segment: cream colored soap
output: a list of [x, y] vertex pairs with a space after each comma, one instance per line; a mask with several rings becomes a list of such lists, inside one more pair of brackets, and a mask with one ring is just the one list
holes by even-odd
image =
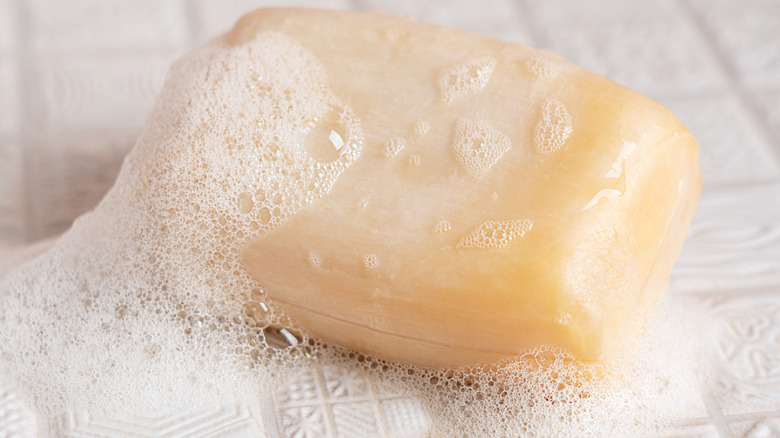
[[[231, 45], [247, 44], [265, 31], [280, 32], [294, 39], [322, 61], [331, 90], [350, 106], [362, 129], [362, 152], [324, 197], [313, 201], [269, 233], [247, 244], [242, 251], [243, 265], [296, 324], [314, 336], [383, 358], [431, 367], [456, 367], [494, 362], [545, 344], [562, 347], [585, 361], [600, 361], [615, 352], [630, 327], [642, 326], [663, 290], [693, 214], [701, 185], [697, 143], [680, 121], [658, 103], [543, 51], [464, 32], [374, 13], [334, 12], [299, 10], [260, 10], [244, 16], [226, 38]], [[320, 163], [338, 159], [349, 135], [338, 111], [322, 115], [306, 139], [306, 152]]]

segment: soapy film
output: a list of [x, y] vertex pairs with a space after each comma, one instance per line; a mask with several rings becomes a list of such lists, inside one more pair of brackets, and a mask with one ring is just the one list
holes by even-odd
[[[142, 415], [197, 406], [247, 393], [262, 394], [273, 389], [270, 385], [315, 360], [366, 372], [376, 380], [425, 400], [434, 421], [432, 434], [480, 436], [609, 436], [619, 431], [622, 436], [640, 436], [654, 431], [673, 415], [676, 405], [670, 401], [688, 378], [654, 358], [670, 356], [667, 345], [627, 347], [628, 355], [617, 368], [596, 369], [577, 362], [562, 352], [547, 347], [488, 369], [433, 371], [386, 362], [307, 339], [266, 297], [261, 287], [239, 265], [238, 248], [272, 230], [306, 204], [326, 195], [337, 179], [361, 154], [363, 134], [358, 116], [328, 89], [326, 74], [317, 59], [289, 37], [267, 31], [246, 45], [227, 47], [220, 38], [175, 63], [144, 132], [123, 166], [117, 182], [96, 210], [80, 218], [52, 250], [8, 275], [0, 285], [0, 330], [6, 342], [0, 345], [0, 376], [19, 385], [44, 422], [69, 406], [104, 412]], [[402, 146], [392, 145], [386, 154], [393, 156]], [[310, 263], [318, 263], [317, 253], [310, 253]]]

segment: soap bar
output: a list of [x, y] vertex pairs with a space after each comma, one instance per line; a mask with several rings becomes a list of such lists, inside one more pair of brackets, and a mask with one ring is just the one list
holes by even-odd
[[[661, 295], [695, 209], [701, 183], [697, 143], [680, 121], [661, 105], [612, 81], [571, 64], [550, 53], [465, 32], [375, 13], [271, 9], [255, 11], [243, 17], [226, 37], [229, 44], [242, 45], [265, 32], [280, 32], [300, 43], [323, 63], [330, 89], [350, 106], [362, 129], [362, 152], [325, 195], [311, 202], [272, 231], [242, 247], [242, 264], [273, 300], [301, 328], [315, 337], [386, 359], [428, 367], [451, 368], [492, 363], [544, 345], [562, 348], [584, 361], [605, 361], [624, 345], [629, 328], [643, 325]], [[311, 135], [319, 139], [306, 153], [324, 163], [338, 158], [344, 137], [336, 116], [325, 114]]]

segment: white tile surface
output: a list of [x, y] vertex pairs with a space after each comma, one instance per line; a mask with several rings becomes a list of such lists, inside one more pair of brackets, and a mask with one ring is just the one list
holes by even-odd
[[704, 183], [730, 183], [750, 181], [765, 181], [780, 176], [780, 163], [770, 144], [761, 135], [757, 123], [750, 115], [745, 105], [732, 96], [722, 95], [701, 97], [671, 98], [660, 99], [662, 103], [674, 112], [694, 135], [702, 149], [700, 156]]
[[288, 7], [295, 6], [322, 9], [352, 9], [352, 2], [348, 0], [302, 0], [293, 2], [282, 0], [229, 0], [217, 2], [209, 0], [194, 0], [192, 4], [196, 6], [195, 13], [197, 20], [195, 25], [197, 41], [202, 43], [229, 30], [242, 15], [255, 9], [266, 7]]
[[25, 242], [25, 215], [22, 178], [23, 174], [22, 149], [20, 144], [14, 141], [0, 139], [0, 245]]
[[180, 0], [84, 0], [62, 1], [32, 0], [23, 3], [30, 21], [30, 47], [35, 50], [45, 52], [97, 50], [101, 49], [128, 50], [168, 48], [180, 48], [189, 42], [186, 16], [182, 8], [183, 4]]
[[700, 16], [709, 35], [714, 41], [716, 48], [721, 51], [723, 59], [733, 68], [740, 82], [752, 85], [780, 85], [780, 31], [780, 2], [772, 0], [762, 0], [747, 2], [736, 0], [721, 0], [717, 1], [701, 0], [691, 0], [690, 2]]
[[698, 208], [681, 254], [673, 271], [670, 285], [674, 291], [710, 293], [716, 291], [727, 291], [780, 285], [780, 183], [707, 189], [703, 191]]
[[15, 51], [17, 48], [17, 33], [18, 31], [15, 18], [17, 16], [15, 4], [12, 0], [0, 0], [0, 55]]
[[89, 55], [63, 55], [39, 57], [32, 64], [32, 83], [29, 91], [31, 112], [28, 116], [35, 133], [78, 132], [88, 130], [140, 131], [160, 89], [170, 63], [177, 57], [178, 53], [162, 52], [151, 54], [134, 54], [130, 55], [110, 54], [101, 56]]
[[11, 56], [4, 56], [0, 55], [0, 137], [6, 136], [10, 137], [14, 137], [19, 134], [20, 114], [20, 100], [19, 91], [20, 83], [18, 77], [18, 65]]

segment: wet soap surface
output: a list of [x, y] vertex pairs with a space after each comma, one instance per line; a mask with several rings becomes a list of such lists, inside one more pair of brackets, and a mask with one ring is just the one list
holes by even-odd
[[[358, 113], [365, 136], [359, 159], [337, 180], [328, 196], [311, 203], [271, 233], [247, 244], [243, 254], [244, 266], [301, 326], [322, 338], [391, 359], [428, 366], [451, 367], [489, 363], [546, 344], [560, 346], [591, 362], [604, 359], [613, 351], [630, 324], [641, 325], [659, 297], [693, 211], [700, 188], [696, 142], [677, 119], [655, 102], [544, 52], [452, 30], [380, 15], [305, 13], [288, 20], [288, 11], [262, 11], [241, 20], [227, 38], [239, 46], [268, 31], [282, 31], [321, 56], [333, 89]], [[308, 263], [306, 253], [316, 252], [318, 264]]]

